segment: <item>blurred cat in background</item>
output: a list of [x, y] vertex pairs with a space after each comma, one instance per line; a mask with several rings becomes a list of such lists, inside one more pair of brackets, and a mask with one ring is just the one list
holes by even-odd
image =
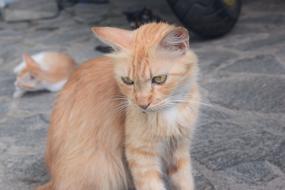
[[47, 90], [53, 92], [59, 91], [63, 87], [70, 75], [76, 67], [76, 63], [71, 57], [71, 56], [65, 53], [55, 52], [42, 52], [31, 56], [27, 54], [23, 54], [23, 61], [19, 65], [14, 68], [14, 73], [17, 74], [17, 78], [14, 84], [15, 86], [15, 91], [13, 95], [14, 99], [20, 97], [26, 92], [30, 91]]

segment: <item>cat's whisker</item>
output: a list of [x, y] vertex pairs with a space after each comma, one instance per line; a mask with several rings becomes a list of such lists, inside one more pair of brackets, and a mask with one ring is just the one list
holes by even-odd
[[115, 97], [117, 98], [112, 98], [112, 103], [113, 101], [116, 105], [117, 104], [118, 107], [123, 105], [126, 104], [127, 104], [128, 107], [129, 103], [129, 100], [125, 97]]
[[182, 99], [175, 99], [170, 101], [173, 101], [171, 102], [182, 103], [194, 103], [199, 104], [203, 106], [214, 107], [212, 104], [210, 104], [202, 102], [190, 100], [188, 99], [189, 100], [185, 99], [184, 100]]
[[126, 98], [126, 96], [122, 95], [117, 95], [113, 96], [113, 98]]
[[127, 98], [125, 97], [113, 97], [112, 100], [120, 100], [118, 101], [123, 100], [127, 100]]
[[156, 104], [152, 105], [153, 106], [149, 109], [152, 111], [158, 111], [166, 107], [168, 106], [166, 106], [169, 101], [169, 100], [170, 99], [166, 98], [160, 101]]
[[169, 100], [170, 99], [166, 98], [162, 100], [161, 100], [156, 104], [153, 105], [153, 107], [160, 106], [162, 104], [164, 104], [168, 102]]
[[[179, 99], [181, 100], [186, 99], [190, 99], [194, 97], [190, 94], [189, 96], [189, 94], [185, 94], [185, 95], [181, 97], [184, 97]], [[198, 102], [201, 103], [206, 104], [208, 103], [202, 102]], [[170, 96], [173, 97], [175, 100], [175, 96]], [[209, 103], [208, 105], [210, 105]]]
[[116, 97], [111, 99], [115, 100], [119, 100], [123, 99], [123, 100], [128, 98], [124, 97]]
[[115, 112], [119, 113], [125, 110], [128, 106], [127, 105], [123, 105], [114, 109]]
[[126, 109], [129, 105], [129, 103], [127, 99], [124, 99], [124, 101], [122, 101], [115, 107], [114, 111], [119, 113], [120, 112]]
[[159, 102], [159, 104], [154, 105], [151, 109], [151, 111], [159, 111], [166, 108], [176, 105], [176, 104], [170, 101], [168, 100], [170, 99], [164, 99], [164, 101]]
[[129, 103], [126, 99], [125, 101], [121, 101], [121, 102], [117, 104], [117, 106], [128, 105], [129, 105]]

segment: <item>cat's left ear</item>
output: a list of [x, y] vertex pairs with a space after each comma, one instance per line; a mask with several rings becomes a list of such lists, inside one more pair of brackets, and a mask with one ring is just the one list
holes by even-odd
[[27, 67], [31, 69], [32, 70], [38, 70], [39, 68], [39, 66], [36, 62], [29, 54], [25, 53], [22, 55], [22, 56], [25, 63], [26, 63]]
[[182, 27], [175, 27], [175, 28], [166, 33], [166, 34], [162, 39], [159, 45], [159, 48], [162, 48], [163, 50], [170, 51], [173, 53], [175, 53], [177, 55], [182, 55], [186, 53], [189, 48], [189, 35], [188, 30]]
[[131, 49], [133, 41], [133, 31], [126, 30], [112, 27], [92, 27], [91, 29], [96, 36], [97, 37], [104, 43], [111, 46], [112, 47], [116, 50], [118, 50]]

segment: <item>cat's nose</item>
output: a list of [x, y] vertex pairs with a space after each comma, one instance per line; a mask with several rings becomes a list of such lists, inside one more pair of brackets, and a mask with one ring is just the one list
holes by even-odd
[[145, 110], [146, 109], [149, 107], [150, 103], [146, 104], [139, 105], [139, 107]]

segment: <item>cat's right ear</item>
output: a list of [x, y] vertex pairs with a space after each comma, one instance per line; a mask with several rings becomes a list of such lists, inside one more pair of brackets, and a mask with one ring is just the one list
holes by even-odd
[[26, 63], [27, 67], [31, 69], [32, 70], [39, 69], [39, 66], [36, 62], [29, 54], [25, 53], [21, 56], [23, 57], [23, 61]]
[[162, 39], [159, 47], [162, 49], [180, 56], [181, 55], [185, 54], [186, 52], [189, 48], [189, 34], [187, 30], [185, 28], [181, 27], [175, 27], [175, 28], [169, 31]]
[[92, 27], [91, 29], [92, 31], [96, 36], [98, 38], [104, 43], [111, 46], [112, 47], [116, 50], [126, 50], [131, 49], [133, 41], [133, 31], [126, 30], [112, 27]]

